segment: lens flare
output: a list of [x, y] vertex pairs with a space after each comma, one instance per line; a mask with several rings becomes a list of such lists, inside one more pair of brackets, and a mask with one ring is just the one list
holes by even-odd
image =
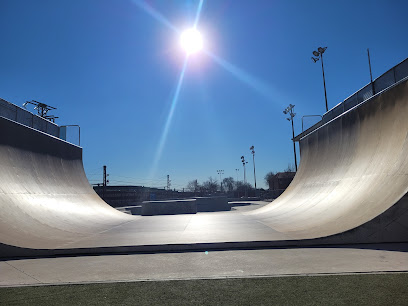
[[203, 46], [203, 41], [201, 33], [195, 28], [184, 30], [180, 36], [180, 44], [181, 46], [185, 51], [188, 55], [195, 53], [201, 50]]

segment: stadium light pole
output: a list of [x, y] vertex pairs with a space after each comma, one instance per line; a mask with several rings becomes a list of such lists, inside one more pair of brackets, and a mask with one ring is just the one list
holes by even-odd
[[224, 175], [224, 170], [217, 170], [217, 172], [220, 176], [220, 181], [221, 191], [221, 193], [223, 188], [222, 187], [222, 177], [221, 177], [223, 173]]
[[254, 174], [255, 192], [257, 188], [256, 185], [256, 177], [255, 166], [255, 162], [254, 158], [255, 152], [253, 144], [250, 148], [250, 150], [253, 156], [253, 160]]
[[322, 69], [324, 88], [325, 97], [326, 109], [326, 113], [328, 110], [328, 106], [326, 89], [325, 80], [324, 68], [323, 61], [323, 54], [327, 48], [328, 47], [319, 47], [317, 51], [313, 51], [313, 55], [316, 57], [312, 57], [312, 59], [314, 62], [315, 63], [319, 60], [319, 56], [320, 57], [322, 65]]
[[249, 162], [245, 161], [245, 157], [243, 156], [241, 156], [241, 161], [243, 165], [244, 171], [244, 177], [245, 193], [245, 197], [247, 197], [247, 191], [246, 176], [246, 164]]
[[289, 114], [290, 117], [285, 119], [289, 120], [287, 121], [291, 121], [292, 128], [292, 132], [293, 138], [292, 137], [294, 153], [295, 165], [296, 173], [297, 171], [297, 162], [296, 151], [295, 142], [294, 137], [295, 139], [294, 132], [294, 127], [293, 118], [295, 117], [296, 113], [293, 113], [293, 109], [295, 106], [296, 105], [289, 104], [289, 106], [282, 112], [286, 115], [287, 114]]

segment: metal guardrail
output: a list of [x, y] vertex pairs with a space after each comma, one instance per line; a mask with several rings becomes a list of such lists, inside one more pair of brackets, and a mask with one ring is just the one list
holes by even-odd
[[302, 121], [302, 132], [304, 132], [304, 118], [307, 117], [320, 117], [321, 120], [323, 117], [322, 115], [304, 115], [304, 117], [303, 115], [301, 119]]
[[67, 128], [70, 127], [77, 127], [78, 129], [78, 146], [82, 145], [81, 144], [81, 130], [79, 125], [61, 125], [60, 128], [60, 133], [59, 137], [64, 140], [67, 141]]
[[403, 61], [386, 72], [367, 85], [350, 96], [330, 110], [323, 115], [323, 121], [324, 123], [329, 121], [348, 110], [386, 89], [391, 86], [408, 76], [408, 58]]
[[33, 128], [51, 135], [56, 137], [60, 137], [60, 130], [58, 125], [52, 122], [30, 112], [20, 107], [5, 100], [0, 98], [0, 116], [1, 116], [19, 123]]
[[331, 120], [344, 113], [350, 109], [363, 102], [369, 99], [375, 95], [390, 87], [404, 79], [408, 77], [408, 58], [403, 61], [386, 72], [377, 78], [371, 83], [368, 84], [338, 104], [327, 112], [322, 116], [322, 120], [317, 123], [301, 133], [294, 138], [295, 141], [298, 141], [305, 136]]

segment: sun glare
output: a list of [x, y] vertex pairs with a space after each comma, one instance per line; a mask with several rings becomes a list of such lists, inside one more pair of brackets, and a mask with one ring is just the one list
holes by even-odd
[[201, 33], [196, 29], [194, 28], [193, 28], [183, 31], [180, 37], [180, 42], [181, 46], [185, 51], [188, 55], [195, 53], [201, 50], [203, 46], [203, 41]]

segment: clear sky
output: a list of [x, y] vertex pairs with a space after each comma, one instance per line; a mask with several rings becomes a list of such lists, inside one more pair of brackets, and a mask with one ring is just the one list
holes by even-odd
[[179, 32], [194, 25], [200, 0], [190, 0], [59, 0], [0, 0], [0, 97], [21, 106], [25, 101], [33, 99], [56, 107], [57, 124], [79, 124], [81, 128], [81, 145], [84, 149], [84, 166], [91, 183], [102, 182], [102, 165], [107, 164], [111, 184], [131, 184], [161, 187], [166, 186], [166, 175], [170, 175], [172, 188], [181, 189], [192, 179], [202, 182], [211, 176], [218, 179], [217, 170], [224, 170], [224, 177], [229, 176], [243, 178], [241, 154], [248, 160], [247, 179], [253, 185], [253, 165], [249, 147], [254, 144], [258, 187], [264, 187], [264, 175], [270, 171], [281, 171], [294, 162], [290, 125], [282, 111], [290, 103], [295, 105], [295, 133], [301, 133], [301, 116], [323, 114], [325, 110], [321, 65], [311, 61], [312, 51], [320, 46], [327, 47], [324, 57], [328, 101], [330, 109], [370, 81], [367, 57], [369, 47], [374, 78], [408, 57], [408, 1], [344, 1], [204, 0], [197, 26], [204, 38], [204, 51], [189, 56], [180, 82], [186, 56], [179, 44]]

